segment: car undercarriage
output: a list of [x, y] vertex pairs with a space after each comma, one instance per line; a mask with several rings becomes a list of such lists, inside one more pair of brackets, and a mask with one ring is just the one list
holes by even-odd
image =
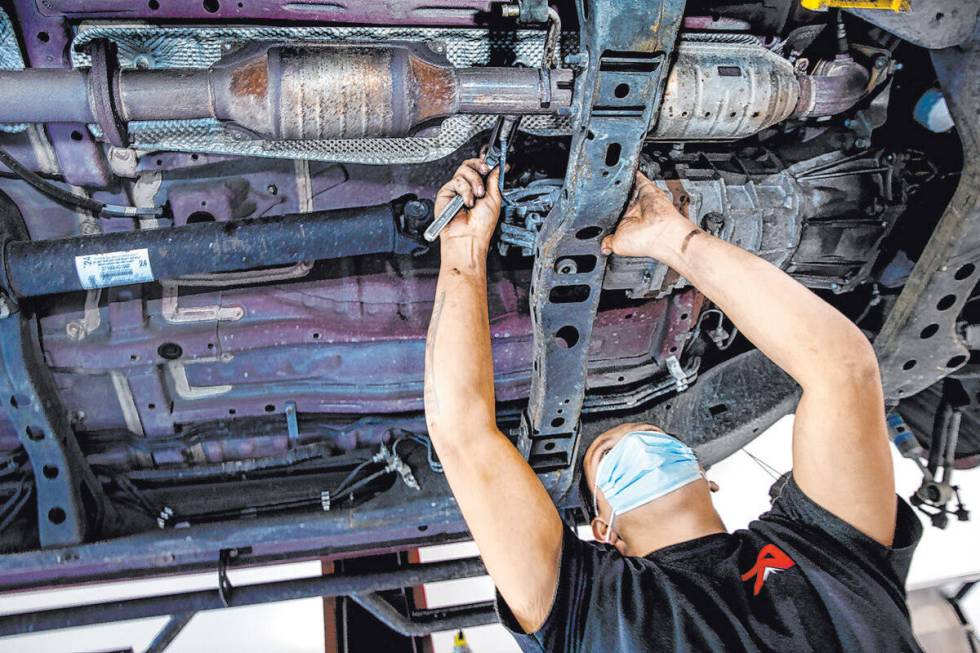
[[[929, 464], [920, 503], [943, 527], [956, 488], [938, 472], [980, 463], [980, 312], [975, 293], [980, 255], [980, 59], [975, 2], [950, 0], [915, 1], [909, 11], [803, 9], [795, 0], [756, 2], [597, 0], [504, 3], [485, 0], [319, 3], [210, 0], [14, 0], [0, 5], [0, 392], [8, 417], [0, 421], [0, 590], [22, 589], [273, 561], [399, 551], [467, 536], [427, 435], [421, 403], [425, 339], [435, 292], [439, 247], [426, 239], [435, 193], [464, 159], [479, 156], [498, 115], [522, 117], [506, 157], [503, 212], [489, 263], [489, 304], [499, 424], [539, 476], [569, 522], [582, 519], [577, 461], [593, 437], [618, 421], [653, 421], [693, 445], [706, 466], [725, 458], [795, 408], [799, 388], [745, 340], [723, 314], [682, 278], [656, 260], [602, 256], [598, 245], [622, 215], [637, 170], [654, 180], [691, 222], [781, 268], [852, 318], [876, 344], [894, 436]], [[492, 621], [492, 606], [463, 607], [454, 614], [393, 616], [404, 632]], [[0, 635], [99, 621], [96, 614], [36, 620], [0, 616]], [[480, 573], [471, 562], [431, 572], [446, 578]], [[409, 587], [418, 574], [368, 589]], [[376, 615], [392, 608], [361, 597]]]

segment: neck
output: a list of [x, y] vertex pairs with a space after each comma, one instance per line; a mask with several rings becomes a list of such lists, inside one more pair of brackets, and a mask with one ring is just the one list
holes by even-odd
[[658, 523], [638, 524], [622, 529], [621, 537], [625, 545], [625, 555], [642, 557], [666, 547], [709, 535], [728, 532], [721, 520], [716, 514], [713, 519], [688, 516], [670, 518], [672, 522], [669, 528], [663, 528], [663, 522]]
[[708, 535], [728, 532], [715, 509], [707, 492], [696, 487], [691, 487], [688, 496], [681, 490], [616, 518], [615, 526], [623, 546], [621, 552], [628, 556], [644, 556], [663, 548]]

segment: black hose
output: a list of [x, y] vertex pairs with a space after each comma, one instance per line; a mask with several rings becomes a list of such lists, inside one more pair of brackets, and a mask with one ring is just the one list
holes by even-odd
[[0, 160], [11, 172], [43, 194], [60, 203], [89, 211], [100, 217], [126, 217], [130, 218], [147, 217], [154, 217], [160, 215], [161, 209], [157, 207], [136, 208], [106, 204], [94, 199], [74, 194], [51, 183], [21, 164], [17, 160], [4, 150], [0, 148]]
[[[313, 496], [300, 497], [257, 504], [186, 514], [177, 512], [171, 521], [175, 523], [197, 523], [237, 517], [249, 516], [272, 512], [317, 506], [322, 505], [322, 493], [317, 493]], [[361, 490], [377, 479], [394, 472], [385, 468], [380, 469], [345, 487], [350, 482], [351, 478], [375, 461], [369, 460], [357, 466], [342, 482], [335, 490], [328, 492], [329, 497], [342, 501], [344, 497], [360, 498], [355, 496], [355, 492]]]

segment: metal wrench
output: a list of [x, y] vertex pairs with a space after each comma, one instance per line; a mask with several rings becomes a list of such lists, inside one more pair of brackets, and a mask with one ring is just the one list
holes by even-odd
[[[500, 115], [497, 119], [489, 141], [487, 150], [483, 157], [483, 161], [488, 165], [490, 172], [497, 166], [501, 166], [499, 181], [502, 190], [504, 178], [504, 167], [506, 163], [507, 150], [521, 120], [521, 116]], [[456, 195], [424, 232], [425, 241], [431, 242], [435, 241], [441, 232], [464, 206], [464, 200], [462, 196]]]

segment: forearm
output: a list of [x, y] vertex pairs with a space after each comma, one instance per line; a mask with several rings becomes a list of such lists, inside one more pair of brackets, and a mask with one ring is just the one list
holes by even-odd
[[435, 208], [436, 215], [459, 193], [466, 206], [440, 234], [440, 271], [425, 352], [424, 400], [428, 430], [454, 496], [493, 580], [522, 626], [531, 631], [539, 627], [548, 613], [557, 583], [558, 561], [562, 538], [561, 520], [546, 490], [517, 449], [497, 428], [493, 384], [493, 366], [487, 300], [486, 257], [501, 204], [496, 171], [490, 173], [482, 160], [472, 159], [461, 165], [453, 179], [439, 191]]
[[496, 427], [484, 253], [447, 256], [444, 247], [435, 305], [426, 348], [425, 400], [428, 429], [451, 490], [489, 572], [520, 624], [529, 632], [539, 628], [549, 612], [557, 578], [562, 533], [561, 522], [546, 490], [518, 451]]
[[750, 341], [805, 388], [811, 384], [839, 383], [841, 377], [868, 376], [877, 374], [872, 346], [857, 327], [834, 308], [782, 271], [760, 258], [696, 228], [688, 221], [679, 219], [665, 225], [651, 255], [667, 264], [688, 280], [721, 309]]
[[466, 246], [452, 249], [444, 248], [432, 317], [426, 345], [425, 374], [425, 409], [430, 435], [437, 446], [466, 432], [495, 428], [495, 414], [493, 380], [493, 368], [488, 315], [485, 253]]
[[721, 309], [753, 344], [796, 380], [804, 390], [794, 419], [793, 455], [794, 477], [804, 492], [818, 504], [883, 544], [890, 543], [895, 523], [895, 497], [880, 377], [872, 345], [851, 321], [784, 272], [760, 258], [700, 230], [675, 210], [668, 197], [641, 174], [637, 177], [634, 198], [613, 234], [604, 239], [603, 251], [629, 256], [649, 256], [666, 264], [688, 280]]

